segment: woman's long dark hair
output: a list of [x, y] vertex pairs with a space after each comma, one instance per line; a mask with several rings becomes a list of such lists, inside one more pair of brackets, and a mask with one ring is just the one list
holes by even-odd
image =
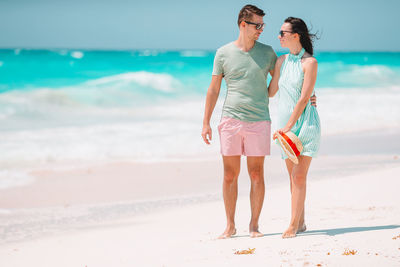
[[318, 39], [315, 34], [310, 33], [306, 24], [302, 19], [293, 17], [289, 17], [283, 22], [288, 23], [290, 23], [292, 27], [292, 32], [294, 33], [298, 33], [300, 37], [300, 42], [302, 46], [305, 50], [307, 52], [311, 55], [313, 55], [313, 42], [316, 37]]

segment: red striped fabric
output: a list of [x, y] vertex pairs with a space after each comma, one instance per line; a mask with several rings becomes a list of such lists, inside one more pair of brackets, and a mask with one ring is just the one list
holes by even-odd
[[286, 141], [293, 150], [296, 156], [299, 156], [300, 154], [299, 150], [298, 150], [296, 145], [293, 142], [286, 134], [282, 133], [280, 133], [281, 135]]

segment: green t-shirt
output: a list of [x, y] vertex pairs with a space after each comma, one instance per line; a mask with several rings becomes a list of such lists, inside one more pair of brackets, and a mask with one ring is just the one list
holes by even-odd
[[270, 121], [270, 117], [268, 105], [269, 103], [267, 83], [267, 76], [269, 71], [274, 69], [275, 64], [277, 57], [271, 46], [256, 42], [254, 46], [248, 53], [241, 50], [232, 42], [217, 50], [214, 61], [213, 71], [212, 75], [218, 75], [223, 74], [227, 85], [227, 92], [222, 114], [223, 117], [229, 117], [238, 119], [242, 121], [251, 122], [267, 120]]

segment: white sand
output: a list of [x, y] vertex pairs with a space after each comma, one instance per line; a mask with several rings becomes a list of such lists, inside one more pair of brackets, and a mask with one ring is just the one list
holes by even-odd
[[[199, 161], [189, 160], [178, 162], [151, 163], [121, 162], [76, 167], [70, 164], [61, 169], [44, 169], [31, 171], [36, 182], [23, 186], [0, 190], [0, 267], [25, 266], [56, 267], [147, 266], [320, 266], [388, 266], [400, 266], [400, 238], [392, 239], [400, 235], [400, 161], [399, 130], [388, 133], [367, 133], [363, 135], [329, 136], [323, 139], [320, 155], [311, 165], [308, 181], [308, 189], [306, 207], [306, 220], [308, 231], [293, 239], [283, 240], [280, 235], [287, 227], [290, 217], [290, 200], [288, 179], [283, 161], [279, 158], [277, 148], [273, 146], [272, 157], [268, 157], [265, 164], [266, 184], [266, 197], [260, 220], [260, 230], [266, 235], [257, 239], [249, 238], [247, 229], [250, 217], [250, 211], [248, 195], [249, 183], [244, 160], [239, 182], [239, 195], [236, 217], [238, 234], [235, 238], [224, 240], [215, 239], [225, 228], [225, 218], [221, 190], [222, 165], [220, 160]], [[236, 250], [255, 249], [253, 255], [234, 255]], [[347, 249], [356, 251], [356, 255], [342, 255]]]
[[[214, 239], [223, 231], [225, 220], [222, 199], [210, 198], [166, 207], [132, 215], [128, 212], [123, 216], [109, 216], [118, 206], [111, 206], [95, 216], [78, 205], [57, 208], [7, 209], [0, 216], [3, 221], [3, 235], [11, 240], [0, 245], [0, 266], [58, 266], [80, 266], [84, 267], [117, 266], [319, 266], [400, 266], [400, 239], [391, 239], [400, 235], [400, 205], [399, 184], [400, 160], [392, 157], [374, 157], [387, 163], [380, 167], [364, 168], [362, 162], [377, 162], [372, 155], [369, 161], [364, 157], [341, 157], [341, 161], [333, 157], [316, 159], [308, 184], [306, 219], [308, 231], [293, 239], [283, 240], [280, 235], [289, 222], [290, 204], [288, 183], [277, 183], [268, 187], [260, 224], [264, 237], [256, 239], [249, 238], [247, 230], [250, 215], [246, 184], [240, 184], [242, 191], [238, 201], [236, 221], [238, 232], [237, 237], [225, 240]], [[330, 161], [346, 170], [344, 162], [349, 162], [351, 166], [360, 166], [356, 171], [338, 172], [327, 170], [330, 174], [323, 179], [316, 179], [314, 174], [329, 166]], [[209, 163], [199, 163], [183, 165], [190, 169], [197, 168], [197, 173], [218, 171], [219, 161], [213, 165]], [[118, 192], [121, 187], [116, 186], [117, 190], [107, 198], [99, 198], [102, 192], [92, 193], [87, 202], [101, 201], [112, 202], [118, 200]], [[50, 201], [60, 205], [63, 201], [53, 196], [48, 196], [46, 201], [38, 201], [34, 206], [48, 206]], [[255, 248], [255, 253], [251, 255], [235, 255], [234, 251]], [[179, 186], [178, 177], [175, 184], [162, 184], [164, 191]], [[88, 220], [78, 216], [79, 212], [99, 219]], [[24, 241], [18, 241], [12, 237], [23, 231]], [[342, 255], [346, 249], [358, 251], [355, 255]], [[3, 191], [13, 197], [16, 192], [21, 188]], [[202, 188], [207, 191], [215, 185], [213, 183]], [[271, 166], [271, 173], [283, 166]], [[64, 219], [70, 214], [76, 223]], [[123, 196], [120, 200], [124, 200], [128, 193], [121, 191]], [[172, 192], [171, 196], [182, 192], [177, 190]], [[112, 183], [102, 185], [109, 189]], [[86, 180], [87, 186], [95, 184]], [[159, 167], [163, 165], [153, 164], [153, 168]], [[25, 189], [27, 199], [29, 190]], [[86, 202], [80, 197], [81, 204]], [[163, 191], [159, 188], [154, 193]], [[63, 208], [69, 211], [60, 212]], [[12, 220], [19, 223], [12, 224]], [[38, 224], [34, 227], [36, 219]]]

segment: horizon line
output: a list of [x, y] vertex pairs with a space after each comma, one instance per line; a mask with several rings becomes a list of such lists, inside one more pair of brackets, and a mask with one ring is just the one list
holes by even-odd
[[[165, 51], [170, 52], [191, 51], [215, 52], [218, 49], [198, 48], [101, 48], [67, 47], [9, 47], [0, 47], [0, 50], [67, 50], [90, 51], [133, 51]], [[315, 52], [334, 52], [339, 53], [346, 52], [344, 53], [353, 52], [365, 52], [388, 53], [393, 53], [400, 52], [400, 50], [377, 50], [367, 49], [357, 50], [349, 49], [351, 50], [331, 49], [314, 49]], [[275, 52], [280, 53], [286, 53], [288, 49], [282, 50], [284, 49], [274, 49]]]

